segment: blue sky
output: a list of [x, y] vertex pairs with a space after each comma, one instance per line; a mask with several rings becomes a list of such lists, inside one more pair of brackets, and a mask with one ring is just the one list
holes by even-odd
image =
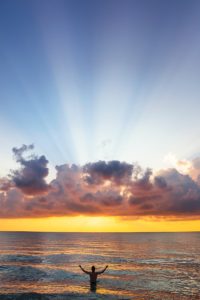
[[83, 164], [92, 161], [117, 159], [130, 162], [138, 161], [142, 165], [161, 169], [164, 165], [164, 157], [172, 152], [179, 158], [190, 158], [198, 155], [200, 151], [200, 120], [199, 115], [200, 103], [199, 99], [200, 91], [200, 1], [146, 1], [63, 1], [59, 0], [27, 1], [1, 0], [0, 5], [0, 132], [1, 155], [0, 159], [1, 167], [0, 173], [4, 174], [13, 165], [11, 148], [15, 146], [34, 143], [37, 152], [46, 155], [52, 165], [67, 163]]

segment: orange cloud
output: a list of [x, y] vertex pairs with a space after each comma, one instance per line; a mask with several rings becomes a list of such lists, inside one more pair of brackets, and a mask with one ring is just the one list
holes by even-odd
[[[118, 161], [101, 161], [87, 164], [83, 166], [71, 165], [64, 164], [56, 167], [57, 173], [56, 178], [47, 184], [45, 179], [48, 174], [47, 159], [43, 156], [39, 157], [34, 155], [24, 158], [25, 151], [32, 150], [33, 146], [24, 146], [18, 149], [16, 147], [14, 151], [17, 160], [20, 164], [20, 169], [13, 171], [9, 179], [1, 179], [0, 184], [0, 218], [37, 218], [55, 216], [73, 216], [77, 215], [96, 216], [118, 216], [132, 218], [152, 217], [157, 218], [163, 217], [167, 219], [197, 219], [200, 215], [200, 188], [197, 175], [194, 179], [191, 175], [182, 174], [176, 169], [160, 170], [155, 176], [151, 169], [142, 170], [139, 166]], [[196, 173], [199, 168], [199, 160], [197, 159], [191, 162], [191, 164]]]

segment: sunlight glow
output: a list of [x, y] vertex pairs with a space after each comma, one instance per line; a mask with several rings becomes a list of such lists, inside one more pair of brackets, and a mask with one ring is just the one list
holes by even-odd
[[156, 220], [152, 221], [145, 219], [131, 220], [127, 220], [122, 218], [112, 217], [86, 217], [80, 216], [78, 217], [57, 217], [45, 218], [23, 219], [0, 219], [0, 225], [1, 231], [28, 231], [51, 232], [175, 232], [180, 231], [184, 232], [189, 231], [200, 231], [200, 220], [188, 221], [168, 221]]
[[[180, 173], [191, 175], [190, 182], [199, 176], [199, 167], [192, 171], [193, 156], [198, 157], [200, 150], [200, 125], [199, 120], [200, 103], [199, 98], [200, 90], [199, 86], [200, 70], [199, 9], [197, 1], [190, 5], [188, 1], [175, 1], [172, 7], [164, 2], [154, 1], [145, 3], [138, 1], [79, 1], [78, 5], [72, 1], [33, 1], [29, 2], [23, 1], [10, 10], [10, 4], [5, 1], [2, 6], [0, 31], [2, 35], [2, 48], [0, 77], [1, 83], [0, 96], [2, 100], [0, 115], [0, 142], [1, 146], [0, 167], [0, 176], [5, 177], [17, 164], [12, 158], [12, 148], [34, 143], [35, 154], [44, 155], [47, 166], [44, 173], [50, 171], [48, 177], [41, 176], [41, 182], [49, 192], [53, 186], [46, 188], [46, 183], [56, 178], [56, 166], [76, 164], [78, 167], [90, 162], [117, 160], [152, 169], [154, 174], [165, 167], [176, 168]], [[179, 221], [175, 222], [143, 219], [139, 220], [126, 220], [119, 217], [74, 217], [23, 219], [18, 220], [0, 219], [0, 230], [73, 231], [180, 231], [200, 229], [200, 221]], [[94, 188], [86, 185], [86, 192], [93, 189], [95, 194], [105, 195], [113, 184], [111, 180]], [[69, 194], [69, 199], [64, 195], [61, 204], [67, 199], [73, 207], [73, 197], [81, 199], [82, 194], [76, 194], [77, 186], [82, 184], [78, 178]], [[105, 216], [115, 206], [110, 202], [99, 211]], [[184, 208], [190, 212], [187, 201], [190, 197], [190, 190], [185, 197]], [[11, 211], [16, 209], [12, 196], [8, 206]], [[192, 204], [194, 214], [199, 199], [198, 194]], [[157, 189], [154, 196], [149, 195], [148, 189], [145, 190], [145, 197], [155, 197], [156, 206]], [[68, 191], [66, 185], [62, 188], [57, 184], [55, 190], [59, 195], [59, 188]], [[52, 191], [51, 195], [52, 207], [56, 200]], [[81, 202], [78, 212], [84, 214]], [[199, 192], [198, 179], [194, 190]], [[127, 203], [132, 202], [127, 191]], [[45, 201], [37, 197], [35, 203]], [[36, 185], [38, 176], [31, 181]], [[120, 196], [126, 190], [122, 186]], [[2, 196], [1, 203], [7, 203]], [[23, 164], [17, 165], [23, 169]]]

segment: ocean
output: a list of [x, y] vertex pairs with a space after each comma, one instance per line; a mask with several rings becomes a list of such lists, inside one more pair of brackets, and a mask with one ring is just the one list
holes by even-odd
[[[200, 299], [200, 233], [81, 233], [49, 233], [15, 232], [0, 232], [0, 299], [25, 299], [29, 300], [36, 299], [109, 299], [157, 299], [161, 300], [166, 299]], [[90, 270], [93, 264], [99, 272], [105, 265], [109, 266], [105, 273], [99, 276], [96, 289], [91, 291], [88, 276], [80, 270], [79, 265], [83, 266], [86, 270]]]

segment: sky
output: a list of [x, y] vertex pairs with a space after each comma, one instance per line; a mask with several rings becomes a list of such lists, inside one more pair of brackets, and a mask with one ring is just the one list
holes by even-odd
[[200, 230], [200, 121], [199, 117], [200, 103], [199, 99], [200, 91], [200, 2], [196, 0], [176, 0], [172, 1], [148, 0], [45, 0], [41, 1], [37, 0], [1, 0], [0, 5], [0, 203], [0, 230], [75, 231], [177, 231]]

